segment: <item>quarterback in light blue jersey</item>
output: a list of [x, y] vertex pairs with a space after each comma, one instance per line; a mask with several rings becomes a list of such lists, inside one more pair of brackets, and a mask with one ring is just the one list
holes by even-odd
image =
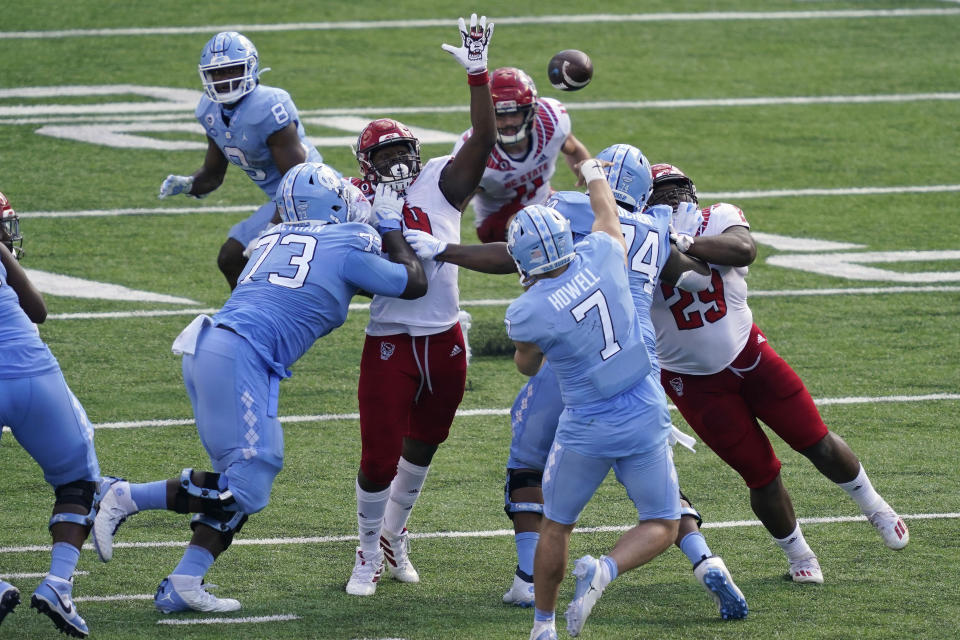
[[[50, 570], [31, 597], [31, 606], [49, 617], [60, 631], [75, 637], [87, 637], [88, 628], [72, 601], [72, 578], [84, 542], [94, 521], [101, 477], [93, 442], [93, 428], [84, 410], [67, 385], [56, 358], [40, 337], [34, 323], [43, 323], [47, 314], [44, 300], [15, 258], [16, 242], [22, 242], [18, 217], [1, 192], [2, 226], [0, 230], [0, 328], [0, 426], [9, 426], [13, 436], [43, 470], [44, 478], [54, 489], [55, 497], [49, 528], [53, 541]], [[0, 579], [0, 622], [20, 603], [19, 589]]]
[[539, 204], [521, 210], [509, 226], [507, 247], [527, 285], [524, 293], [508, 307], [505, 320], [508, 335], [515, 343], [514, 363], [521, 373], [533, 376], [548, 358], [559, 382], [564, 406], [543, 476], [544, 516], [535, 556], [535, 617], [531, 638], [556, 638], [554, 610], [567, 558], [569, 538], [581, 512], [612, 467], [637, 509], [639, 523], [620, 538], [612, 551], [598, 560], [588, 554], [575, 563], [576, 588], [566, 614], [568, 633], [578, 635], [602, 591], [619, 574], [648, 562], [670, 546], [677, 534], [680, 515], [679, 490], [668, 437], [672, 429], [664, 393], [650, 374], [652, 370], [627, 275], [627, 252], [616, 203], [600, 160], [588, 160], [581, 165], [581, 174], [590, 191], [590, 202], [595, 218], [590, 234], [574, 246], [569, 221], [554, 209]]
[[[655, 284], [661, 280], [691, 291], [703, 289], [710, 281], [706, 266], [681, 254], [670, 242], [671, 207], [644, 207], [651, 190], [652, 180], [649, 163], [637, 147], [618, 143], [602, 151], [597, 157], [609, 163], [604, 170], [618, 206], [621, 228], [627, 247], [628, 278], [654, 378], [659, 375], [659, 363], [656, 357], [654, 330], [648, 316]], [[525, 607], [534, 605], [533, 564], [543, 510], [542, 477], [564, 405], [556, 373], [546, 361], [539, 371], [520, 390], [511, 409], [512, 438], [507, 465], [507, 478], [504, 491], [506, 512], [513, 522], [518, 563], [511, 587], [502, 597], [504, 603]], [[716, 602], [724, 619], [746, 616], [746, 604], [719, 556], [714, 556], [699, 530], [701, 517], [681, 491], [681, 522], [675, 542], [691, 562], [695, 576]], [[489, 273], [516, 272], [505, 243], [486, 246], [442, 245], [420, 232], [408, 231], [406, 236], [422, 258], [453, 262], [461, 266]], [[591, 232], [594, 216], [589, 197], [581, 192], [560, 192], [552, 195], [546, 203], [570, 221], [574, 241], [579, 240]]]
[[[141, 510], [163, 509], [196, 514], [192, 521], [193, 537], [179, 565], [161, 583], [155, 599], [156, 608], [165, 613], [190, 610], [229, 611], [240, 608], [238, 600], [216, 598], [203, 588], [203, 577], [247, 519], [267, 505], [272, 485], [283, 464], [283, 433], [278, 417], [279, 382], [315, 341], [341, 325], [346, 319], [349, 300], [361, 289], [368, 293], [413, 299], [426, 293], [426, 276], [415, 254], [395, 248], [404, 241], [398, 229], [382, 237], [366, 220], [369, 210], [361, 193], [325, 164], [304, 162], [288, 171], [277, 191], [276, 204], [283, 221], [261, 235], [230, 299], [212, 318], [201, 314], [179, 335], [172, 348], [183, 355], [183, 374], [200, 438], [211, 459], [213, 473], [184, 469], [178, 478], [136, 485], [116, 478], [106, 492], [94, 530], [94, 542], [102, 561], [112, 558], [113, 535], [124, 519]], [[378, 226], [399, 226], [403, 200], [390, 189], [379, 190], [373, 205], [373, 220]], [[391, 259], [380, 254], [383, 241]]]
[[322, 162], [322, 156], [308, 139], [294, 102], [285, 90], [260, 84], [259, 54], [250, 40], [235, 31], [220, 32], [209, 40], [201, 54], [199, 72], [205, 92], [194, 113], [207, 134], [208, 146], [202, 167], [190, 176], [169, 175], [161, 185], [159, 198], [182, 193], [197, 198], [203, 198], [221, 185], [229, 163], [238, 166], [261, 188], [270, 200], [247, 219], [232, 227], [218, 257], [218, 264], [232, 290], [246, 262], [249, 244], [271, 223], [279, 221], [273, 199], [283, 176], [294, 165], [305, 162]]

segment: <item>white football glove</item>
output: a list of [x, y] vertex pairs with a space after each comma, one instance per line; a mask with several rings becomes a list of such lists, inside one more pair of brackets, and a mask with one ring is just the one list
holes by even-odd
[[402, 229], [402, 214], [404, 203], [404, 198], [388, 184], [381, 183], [376, 186], [374, 201], [372, 207], [372, 225], [381, 235], [390, 231]]
[[672, 224], [669, 227], [669, 240], [674, 243], [680, 253], [686, 253], [693, 246], [695, 239], [693, 236], [676, 232]]
[[672, 215], [671, 223], [669, 227], [670, 239], [681, 253], [686, 253], [695, 242], [695, 237], [704, 222], [702, 211], [694, 203], [682, 202], [676, 208]]
[[482, 16], [478, 25], [477, 16], [474, 12], [471, 16], [470, 28], [468, 32], [463, 17], [459, 18], [458, 25], [463, 45], [459, 47], [447, 44], [442, 44], [442, 48], [453, 55], [466, 70], [468, 74], [473, 75], [487, 71], [488, 46], [494, 30], [494, 23], [486, 23], [486, 16]]
[[671, 223], [672, 231], [676, 233], [691, 236], [695, 236], [700, 229], [704, 221], [702, 212], [695, 203], [683, 202], [678, 204], [675, 210], [672, 214]]
[[[190, 176], [168, 175], [161, 185], [158, 198], [162, 199], [168, 196], [184, 193], [190, 196], [189, 192], [194, 182], [194, 178]], [[193, 196], [196, 197], [203, 197], [201, 196]]]
[[418, 257], [424, 260], [433, 259], [438, 255], [444, 252], [447, 247], [447, 243], [426, 232], [412, 229], [408, 229], [403, 232], [404, 237], [416, 253]]

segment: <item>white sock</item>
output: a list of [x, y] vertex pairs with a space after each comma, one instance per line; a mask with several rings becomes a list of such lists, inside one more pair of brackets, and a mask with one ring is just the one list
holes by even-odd
[[865, 471], [861, 465], [857, 476], [854, 480], [844, 483], [837, 483], [858, 505], [862, 513], [866, 515], [871, 515], [885, 505], [885, 501], [875, 490]]
[[365, 491], [356, 483], [357, 514], [359, 538], [359, 545], [364, 553], [375, 554], [379, 549], [379, 540], [384, 520], [384, 514], [390, 492], [389, 488], [374, 493]]
[[418, 466], [401, 457], [398, 462], [397, 474], [391, 483], [389, 491], [389, 497], [384, 518], [384, 528], [394, 534], [400, 534], [405, 527], [415, 502], [419, 496], [430, 466]]
[[774, 538], [775, 541], [785, 553], [790, 562], [794, 562], [809, 556], [815, 555], [807, 543], [801, 531], [799, 523], [797, 523], [795, 530], [785, 538], [780, 539]]

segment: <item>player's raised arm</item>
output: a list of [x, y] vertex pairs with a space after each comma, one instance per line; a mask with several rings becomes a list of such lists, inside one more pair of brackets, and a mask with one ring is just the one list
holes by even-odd
[[621, 228], [617, 204], [603, 168], [604, 161], [593, 159], [589, 159], [580, 164], [579, 171], [589, 190], [590, 203], [595, 217], [591, 230], [593, 232], [601, 231], [608, 234], [620, 243], [626, 255], [627, 249]]
[[444, 170], [440, 182], [441, 191], [450, 204], [462, 210], [468, 197], [472, 195], [479, 184], [486, 166], [486, 161], [496, 141], [496, 119], [489, 84], [487, 65], [488, 46], [494, 29], [494, 23], [487, 23], [484, 15], [478, 22], [476, 14], [472, 14], [469, 31], [463, 18], [458, 19], [462, 45], [458, 47], [447, 44], [442, 45], [443, 49], [453, 55], [467, 71], [471, 97], [470, 106], [473, 132]]

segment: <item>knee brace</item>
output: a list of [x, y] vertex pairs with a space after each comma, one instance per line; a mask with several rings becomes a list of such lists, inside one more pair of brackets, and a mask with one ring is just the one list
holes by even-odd
[[90, 527], [93, 523], [97, 512], [96, 506], [99, 502], [99, 483], [94, 481], [79, 480], [55, 487], [55, 507], [68, 504], [77, 505], [87, 510], [86, 514], [67, 512], [54, 513], [49, 520], [48, 529], [61, 522], [68, 522], [86, 527]]
[[235, 498], [229, 490], [221, 491], [219, 487], [220, 474], [206, 471], [203, 486], [196, 485], [192, 479], [193, 468], [184, 468], [181, 473], [179, 486], [174, 498], [174, 510], [179, 513], [188, 513], [190, 496], [201, 500], [200, 511], [191, 519], [191, 529], [195, 529], [198, 524], [202, 524], [219, 532], [222, 536], [225, 548], [231, 544], [233, 537], [241, 528], [249, 516], [240, 510]]
[[680, 489], [680, 499], [687, 502], [688, 506], [681, 505], [680, 513], [681, 517], [685, 516], [692, 516], [697, 522], [698, 529], [702, 528], [702, 519], [700, 513], [693, 507], [691, 502]]
[[511, 495], [513, 490], [530, 487], [540, 488], [542, 484], [542, 472], [526, 470], [520, 471], [508, 469], [505, 487], [505, 504], [504, 509], [507, 516], [512, 520], [515, 513], [523, 512], [543, 514], [543, 504], [535, 502], [512, 502]]

